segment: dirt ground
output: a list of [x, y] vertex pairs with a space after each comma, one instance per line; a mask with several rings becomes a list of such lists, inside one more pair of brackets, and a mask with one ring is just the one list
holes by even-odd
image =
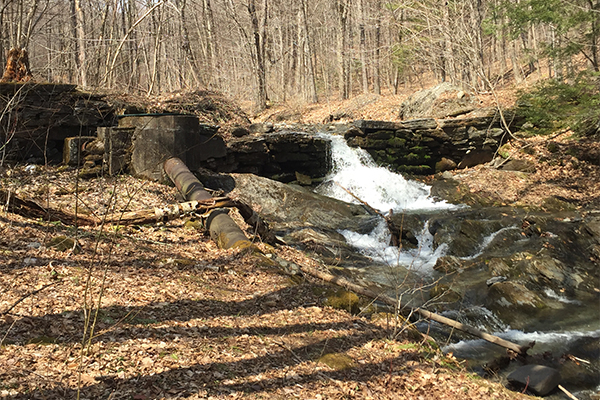
[[[399, 326], [390, 315], [357, 316], [324, 305], [324, 294], [330, 289], [322, 283], [308, 278], [293, 280], [265, 261], [271, 253], [298, 264], [319, 265], [301, 253], [290, 248], [257, 244], [264, 254], [218, 249], [190, 219], [143, 226], [78, 227], [18, 216], [9, 209], [0, 212], [0, 397], [8, 399], [64, 399], [68, 398], [107, 399], [217, 398], [308, 399], [362, 398], [367, 399], [516, 399], [524, 396], [507, 390], [501, 385], [466, 373], [465, 365], [449, 355], [444, 357], [433, 345], [394, 330]], [[64, 210], [95, 214], [157, 206], [178, 201], [174, 188], [125, 176], [77, 181], [75, 171], [39, 168], [33, 170], [22, 168], [3, 171], [2, 188], [18, 195], [28, 194]]]

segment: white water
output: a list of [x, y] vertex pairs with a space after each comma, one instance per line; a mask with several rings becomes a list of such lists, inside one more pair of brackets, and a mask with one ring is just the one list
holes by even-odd
[[[535, 341], [535, 345], [529, 354], [538, 354], [555, 349], [556, 347], [564, 349], [568, 343], [584, 337], [600, 338], [600, 330], [586, 331], [539, 332], [525, 332], [518, 330], [508, 330], [501, 332], [496, 332], [493, 334], [507, 340], [516, 343], [526, 344]], [[460, 357], [477, 359], [490, 350], [498, 350], [497, 347], [482, 339], [475, 340], [465, 340], [443, 347], [445, 353], [451, 352]]]
[[430, 197], [430, 187], [420, 182], [406, 180], [402, 176], [377, 165], [366, 151], [362, 149], [349, 147], [342, 136], [321, 134], [327, 139], [331, 140], [333, 166], [332, 171], [324, 183], [317, 188], [318, 193], [352, 203], [359, 203], [345, 189], [374, 208], [384, 213], [392, 209], [396, 212], [411, 210], [448, 209], [457, 207], [442, 201], [436, 201]]
[[[359, 203], [356, 197], [384, 214], [392, 210], [396, 213], [418, 210], [441, 210], [455, 209], [459, 207], [443, 201], [436, 201], [430, 197], [430, 187], [420, 182], [411, 181], [376, 164], [368, 153], [362, 149], [349, 147], [343, 137], [334, 135], [321, 134], [331, 141], [333, 170], [323, 183], [316, 189], [318, 193], [351, 203]], [[400, 251], [396, 246], [389, 246], [390, 236], [385, 221], [381, 220], [377, 227], [367, 235], [347, 230], [340, 231], [347, 241], [365, 255], [379, 262], [389, 265], [401, 265], [418, 272], [428, 274], [432, 272], [437, 259], [445, 254], [446, 248], [445, 244], [433, 250], [433, 238], [426, 225], [420, 234], [416, 235], [419, 242], [419, 248], [407, 251]], [[347, 192], [353, 193], [354, 197]]]
[[443, 244], [434, 250], [433, 247], [433, 236], [429, 233], [427, 223], [418, 237], [420, 247], [417, 249], [413, 249], [406, 251], [400, 251], [397, 247], [388, 245], [391, 238], [385, 221], [381, 220], [378, 225], [370, 234], [366, 235], [361, 234], [348, 230], [342, 230], [341, 233], [349, 244], [360, 250], [361, 253], [377, 261], [391, 266], [398, 265], [402, 265], [413, 271], [423, 274], [431, 274], [434, 266], [438, 258], [444, 255], [447, 249], [447, 245]]

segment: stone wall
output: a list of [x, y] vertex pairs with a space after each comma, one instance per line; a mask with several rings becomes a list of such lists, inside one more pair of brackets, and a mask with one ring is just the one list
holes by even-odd
[[[326, 140], [301, 132], [274, 132], [231, 139], [226, 143], [217, 133], [219, 127], [212, 125], [200, 124], [197, 117], [188, 115], [167, 114], [143, 115], [119, 117], [119, 124], [115, 127], [103, 127], [98, 129], [98, 140], [103, 143], [104, 153], [104, 165], [108, 173], [112, 175], [124, 172], [155, 180], [165, 180], [162, 163], [172, 157], [179, 157], [193, 173], [203, 168], [215, 172], [226, 172], [250, 173], [286, 182], [297, 180], [296, 172], [312, 178], [318, 178], [326, 175], [330, 166], [330, 145]], [[65, 154], [78, 154], [81, 147], [78, 140], [67, 141], [76, 147]], [[90, 156], [84, 149], [81, 160], [88, 161]], [[78, 159], [72, 155], [73, 165]]]
[[323, 177], [328, 173], [330, 166], [330, 145], [328, 141], [303, 132], [274, 132], [259, 135], [247, 136], [230, 140], [227, 144], [227, 155], [226, 160], [215, 160], [211, 163], [207, 163], [205, 167], [214, 171], [223, 172], [251, 173], [285, 182], [296, 180], [296, 172], [315, 178]]
[[63, 141], [66, 137], [94, 135], [97, 127], [113, 125], [115, 121], [115, 112], [100, 95], [78, 91], [75, 85], [22, 83], [0, 83], [0, 120], [0, 148], [8, 142], [1, 155], [4, 161], [27, 162], [43, 162], [45, 155], [51, 161], [60, 161]]
[[[496, 150], [508, 139], [498, 114], [491, 113], [482, 117], [454, 119], [416, 119], [399, 122], [395, 122], [360, 120], [355, 122], [353, 127], [344, 134], [349, 145], [362, 148], [369, 152], [378, 164], [388, 166], [394, 171], [415, 174], [429, 174], [457, 167], [464, 168], [491, 161]], [[506, 121], [513, 121], [512, 115], [505, 115]]]

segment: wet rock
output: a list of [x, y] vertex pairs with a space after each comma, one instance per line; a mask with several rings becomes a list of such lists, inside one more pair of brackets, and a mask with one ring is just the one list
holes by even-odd
[[493, 285], [497, 283], [505, 282], [508, 278], [503, 276], [498, 276], [491, 278], [486, 281], [486, 284], [488, 287]]
[[501, 317], [504, 322], [509, 323], [514, 329], [523, 329], [527, 326], [530, 319], [539, 317], [540, 311], [547, 307], [541, 297], [521, 284], [514, 282], [509, 281], [505, 282], [497, 283], [489, 287], [486, 302], [487, 307]]
[[284, 238], [285, 242], [318, 254], [332, 261], [341, 258], [347, 261], [360, 257], [337, 230], [348, 229], [361, 233], [368, 233], [378, 224], [378, 217], [370, 215], [364, 207], [360, 205], [346, 203], [335, 199], [317, 194], [301, 186], [287, 184], [249, 174], [231, 174], [235, 182], [234, 188], [228, 195], [233, 198], [239, 198], [252, 207], [270, 226], [276, 235]]
[[296, 172], [295, 175], [296, 175], [296, 179], [299, 184], [303, 186], [311, 186], [312, 184], [312, 180], [310, 176], [303, 174], [299, 172]]
[[461, 301], [463, 297], [461, 293], [457, 289], [450, 286], [450, 285], [439, 283], [429, 290], [429, 294], [431, 299], [435, 299], [435, 302], [451, 303], [455, 303]]
[[571, 342], [567, 348], [561, 349], [566, 352], [561, 359], [557, 366], [564, 380], [577, 387], [583, 388], [596, 389], [600, 380], [600, 341], [598, 337], [589, 336], [591, 337], [583, 337]]
[[440, 161], [435, 164], [435, 171], [437, 172], [441, 172], [451, 170], [456, 168], [457, 164], [453, 161], [450, 159], [443, 157]]
[[462, 266], [462, 262], [459, 257], [451, 256], [444, 256], [439, 258], [438, 258], [434, 267], [433, 266], [434, 270], [444, 273], [452, 273], [458, 271]]
[[548, 394], [557, 387], [561, 380], [560, 372], [552, 368], [540, 365], [526, 365], [514, 371], [507, 376], [507, 380], [512, 384], [521, 389], [525, 387], [530, 391], [539, 396], [544, 396]]

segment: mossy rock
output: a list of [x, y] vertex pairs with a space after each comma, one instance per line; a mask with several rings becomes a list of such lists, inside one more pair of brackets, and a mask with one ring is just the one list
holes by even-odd
[[188, 220], [184, 222], [184, 227], [188, 229], [195, 229], [199, 231], [203, 231], [205, 227], [204, 226], [201, 221], [197, 220]]
[[347, 355], [343, 353], [329, 353], [320, 357], [318, 361], [326, 365], [335, 370], [339, 371], [349, 369], [354, 367], [355, 363], [353, 359]]
[[393, 134], [393, 132], [385, 130], [382, 130], [371, 133], [370, 133], [366, 136], [370, 139], [379, 140], [387, 140], [391, 138]]
[[433, 167], [432, 167], [428, 165], [400, 165], [395, 168], [399, 172], [410, 174], [421, 175], [425, 175], [429, 174], [433, 172]]
[[75, 239], [60, 235], [53, 238], [46, 243], [46, 247], [51, 248], [57, 251], [61, 251], [63, 252], [72, 250], [75, 255], [81, 253], [82, 249], [78, 242]]
[[462, 300], [462, 295], [456, 290], [445, 284], [440, 283], [431, 288], [429, 293], [431, 298], [436, 298], [440, 301], [447, 303], [454, 303]]
[[397, 148], [405, 148], [406, 146], [406, 140], [401, 138], [395, 137], [392, 138], [388, 140], [388, 144], [390, 147]]
[[344, 289], [341, 288], [334, 292], [329, 292], [327, 295], [327, 300], [325, 301], [325, 305], [330, 306], [337, 309], [345, 310], [353, 314], [356, 314], [360, 311], [359, 306], [359, 297], [355, 294]]
[[385, 149], [388, 147], [388, 141], [386, 140], [379, 140], [367, 138], [365, 145], [365, 147], [372, 149], [380, 150]]
[[578, 208], [576, 206], [560, 199], [553, 197], [549, 197], [544, 199], [542, 205], [542, 209], [549, 212], [566, 211], [574, 211]]

